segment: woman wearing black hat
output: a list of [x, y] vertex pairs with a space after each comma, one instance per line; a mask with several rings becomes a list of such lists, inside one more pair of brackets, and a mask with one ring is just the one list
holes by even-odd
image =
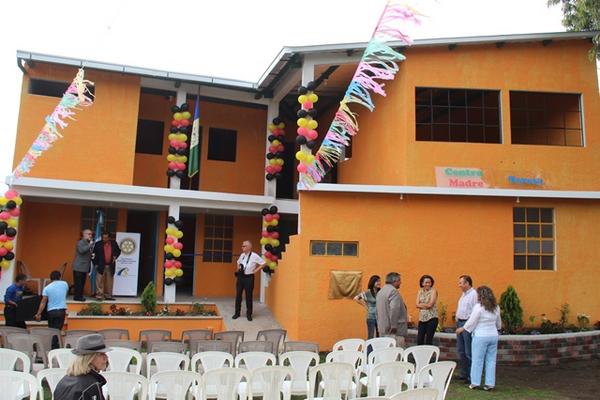
[[78, 339], [76, 346], [72, 351], [77, 356], [73, 361], [67, 370], [67, 374], [59, 382], [54, 392], [54, 398], [64, 400], [104, 400], [102, 392], [102, 387], [106, 382], [105, 378], [100, 375], [100, 372], [106, 369], [108, 365], [108, 358], [106, 352], [111, 349], [105, 346], [104, 339], [101, 334], [89, 334]]

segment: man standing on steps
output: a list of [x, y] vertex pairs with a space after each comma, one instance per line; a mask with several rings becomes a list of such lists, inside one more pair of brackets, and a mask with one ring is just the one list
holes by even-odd
[[236, 285], [235, 313], [232, 318], [235, 319], [239, 318], [241, 312], [242, 292], [245, 291], [247, 315], [248, 321], [252, 321], [253, 301], [254, 277], [255, 273], [259, 272], [265, 264], [265, 261], [257, 254], [252, 251], [252, 245], [250, 241], [247, 240], [242, 243], [242, 253], [238, 259], [236, 272], [234, 273], [237, 278]]
[[[468, 275], [460, 275], [458, 285], [462, 292], [461, 296], [458, 302], [456, 313], [456, 327], [459, 328], [463, 327], [470, 316], [474, 306], [478, 302], [478, 297], [476, 291], [472, 286], [472, 278]], [[459, 379], [470, 384], [471, 350], [471, 332], [465, 331], [457, 335], [457, 352], [459, 353], [460, 365]]]

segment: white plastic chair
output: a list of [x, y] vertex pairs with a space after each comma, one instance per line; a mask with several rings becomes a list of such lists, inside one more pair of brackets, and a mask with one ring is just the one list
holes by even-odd
[[179, 400], [188, 399], [190, 395], [194, 399], [200, 399], [201, 397], [199, 388], [202, 386], [202, 377], [198, 374], [194, 372], [177, 370], [178, 371], [164, 371], [153, 374], [149, 381], [149, 400], [155, 400], [158, 398], [169, 400]]
[[385, 348], [396, 347], [397, 343], [395, 337], [378, 337], [366, 340], [365, 345], [365, 353], [370, 346], [372, 351], [373, 351]]
[[176, 371], [180, 370], [187, 371], [189, 367], [190, 360], [188, 356], [180, 353], [164, 352], [156, 352], [154, 353], [148, 353], [146, 357], [146, 363], [147, 373], [151, 376], [151, 370], [152, 362], [154, 362], [156, 366], [156, 372]]
[[[250, 385], [252, 388], [252, 392], [254, 396], [254, 388], [257, 388], [263, 400], [290, 400], [291, 397], [290, 392], [285, 390], [284, 383], [291, 383], [293, 378], [294, 372], [292, 368], [283, 366], [270, 366], [255, 369], [251, 374]], [[241, 398], [245, 397], [245, 393], [241, 392], [240, 395]]]
[[52, 396], [51, 398], [54, 399], [53, 394], [59, 381], [66, 375], [67, 369], [65, 368], [47, 368], [49, 369], [44, 369], [37, 372], [37, 379], [38, 389], [40, 393], [43, 393], [43, 381], [46, 380]]
[[148, 381], [146, 377], [138, 374], [127, 372], [113, 372], [107, 371], [102, 373], [107, 382], [105, 386], [105, 396], [109, 400], [134, 400], [136, 393], [138, 399], [146, 399], [148, 395]]
[[276, 364], [276, 359], [274, 354], [266, 352], [244, 352], [246, 353], [241, 353], [236, 356], [234, 361], [235, 367], [239, 368], [243, 367], [247, 369], [251, 372], [255, 369], [258, 368]]
[[[375, 365], [383, 362], [402, 361], [403, 359], [404, 349], [397, 347], [391, 347], [387, 348], [384, 348], [372, 351], [367, 358], [367, 363], [362, 366], [361, 371], [367, 375], [369, 374], [371, 368]], [[362, 383], [365, 385], [367, 383]]]
[[427, 365], [420, 370], [417, 375], [417, 388], [429, 387], [437, 389], [439, 392], [437, 400], [442, 400], [445, 398], [452, 376], [453, 372], [456, 367], [456, 362], [452, 361], [442, 361]]
[[[204, 375], [201, 390], [202, 400], [206, 400], [208, 398], [220, 400], [238, 400], [238, 396], [240, 393], [240, 384], [250, 382], [251, 374], [248, 370], [241, 368], [222, 368], [208, 371]], [[216, 390], [216, 395], [207, 395], [208, 391], [206, 387], [206, 382], [215, 382]], [[251, 391], [246, 393], [246, 397], [239, 396], [239, 400], [252, 400], [252, 394]]]
[[[414, 365], [406, 362], [393, 361], [389, 362], [379, 363], [372, 368], [367, 380], [367, 396], [379, 396], [380, 391], [384, 390], [384, 396], [390, 396], [396, 393], [403, 391], [402, 385], [407, 374], [414, 373]], [[406, 389], [411, 389], [411, 387], [407, 385]]]
[[49, 368], [55, 368], [54, 365], [55, 364], [60, 368], [68, 368], [70, 365], [73, 359], [75, 359], [76, 355], [72, 353], [72, 349], [68, 348], [63, 348], [59, 349], [55, 349], [51, 350], [48, 354], [48, 364]]
[[[354, 375], [354, 369], [351, 364], [345, 363], [332, 362], [317, 365], [309, 369], [309, 385], [308, 400], [321, 399], [342, 399], [344, 396], [346, 400], [354, 397], [348, 395], [351, 393], [351, 386]], [[316, 399], [314, 396], [318, 374], [325, 385], [319, 385], [318, 396]]]
[[10, 349], [0, 348], [0, 370], [7, 371], [15, 371], [17, 367], [17, 361], [20, 361], [23, 372], [29, 373], [31, 369], [31, 360], [27, 354], [17, 350]]
[[398, 393], [390, 397], [390, 400], [436, 400], [439, 392], [437, 389], [429, 388], [423, 388], [421, 389], [413, 389]]
[[358, 338], [352, 338], [348, 339], [344, 339], [337, 342], [333, 345], [332, 351], [344, 350], [348, 350], [365, 351], [365, 340]]
[[27, 397], [31, 400], [37, 400], [38, 392], [38, 387], [36, 379], [33, 375], [25, 372], [9, 371], [0, 371], [0, 386], [2, 393], [2, 400], [20, 400]]
[[233, 367], [234, 363], [234, 358], [230, 353], [218, 351], [209, 351], [205, 352], [197, 353], [192, 356], [191, 363], [191, 369], [196, 372], [203, 374], [210, 370], [228, 367]]
[[[431, 363], [438, 361], [440, 351], [439, 347], [431, 345], [420, 345], [409, 347], [404, 350], [403, 361], [410, 362], [409, 357], [412, 356], [415, 366], [415, 372], [418, 373], [422, 368]], [[407, 375], [405, 382], [407, 384], [412, 388], [414, 388], [416, 383], [416, 373], [411, 375]]]
[[[354, 350], [339, 350], [337, 351], [333, 351], [327, 354], [326, 359], [326, 363], [330, 363], [334, 362], [341, 363], [346, 363], [352, 365], [354, 370], [354, 374], [353, 378], [350, 383], [351, 389], [350, 398], [355, 398], [357, 393], [357, 384], [364, 361], [364, 354], [362, 351]], [[324, 388], [325, 382], [320, 382], [320, 388]]]
[[279, 365], [286, 366], [286, 364], [293, 369], [294, 375], [291, 382], [284, 381], [284, 390], [288, 391], [290, 395], [297, 395], [308, 396], [309, 385], [308, 374], [309, 367], [319, 365], [319, 356], [317, 353], [306, 351], [292, 351], [290, 352], [282, 353], [279, 358]]
[[[142, 362], [142, 355], [138, 351], [131, 349], [114, 347], [106, 353], [109, 361], [108, 371], [113, 372], [133, 372], [136, 374], [140, 374], [143, 363]], [[135, 364], [132, 364], [132, 359], [135, 359]], [[133, 371], [129, 370], [133, 367]]]

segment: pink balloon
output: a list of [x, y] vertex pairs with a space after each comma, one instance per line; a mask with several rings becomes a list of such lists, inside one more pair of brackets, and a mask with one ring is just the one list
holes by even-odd
[[311, 130], [307, 132], [307, 137], [312, 140], [316, 139], [318, 136], [318, 132], [315, 130]]
[[169, 142], [172, 147], [176, 148], [176, 149], [180, 147], [180, 142], [176, 140], [172, 140]]
[[10, 218], [10, 214], [8, 212], [4, 211], [2, 212], [0, 212], [0, 220], [8, 220]]
[[16, 217], [20, 215], [20, 210], [19, 208], [15, 208], [11, 210], [8, 210], [9, 214], [14, 217]]
[[277, 212], [276, 214], [273, 214], [273, 218], [277, 220], [281, 219], [280, 218], [280, 216]]
[[302, 136], [306, 136], [308, 132], [308, 129], [305, 127], [299, 127], [297, 130], [297, 134]]
[[8, 190], [5, 194], [4, 197], [10, 200], [13, 199], [18, 196], [18, 193], [14, 190], [10, 189], [12, 190]]
[[182, 263], [179, 261], [175, 261], [174, 263], [174, 267], [179, 269], [182, 268]]
[[262, 231], [261, 234], [261, 236], [266, 238], [267, 236], [268, 238], [270, 233], [267, 231]]
[[270, 222], [273, 220], [273, 216], [270, 214], [266, 214], [264, 217], [265, 221]]
[[10, 240], [8, 236], [4, 234], [3, 234], [1, 235], [0, 236], [0, 242], [5, 242]]
[[175, 241], [174, 237], [170, 236], [168, 236], [165, 240], [166, 243], [169, 244], [173, 244]]
[[173, 261], [171, 260], [166, 260], [164, 264], [165, 268], [171, 268], [173, 265]]
[[0, 247], [0, 256], [3, 256], [1, 257], [5, 256], [8, 252], [8, 250], [6, 248]]
[[302, 108], [305, 110], [311, 110], [309, 109], [313, 108], [313, 103], [309, 101], [307, 101], [303, 103]]
[[175, 249], [179, 249], [179, 250], [183, 249], [183, 243], [179, 242], [175, 243], [174, 242], [173, 246]]
[[276, 146], [269, 146], [269, 152], [273, 154], [277, 152], [277, 150]]
[[268, 251], [267, 250], [264, 254], [264, 256], [267, 258], [269, 258], [273, 255]]
[[280, 165], [274, 165], [273, 167], [275, 172], [281, 172], [282, 170], [282, 166]]
[[277, 151], [279, 152], [283, 152], [285, 148], [284, 148], [283, 144], [281, 144], [277, 146]]
[[279, 237], [279, 232], [272, 232], [271, 234], [271, 238], [274, 239], [278, 239]]
[[180, 148], [185, 149], [188, 147], [187, 143], [185, 142], [180, 142]]
[[297, 171], [301, 173], [306, 173], [307, 171], [307, 166], [305, 164], [299, 163], [297, 167]]
[[174, 162], [169, 162], [168, 164], [168, 168], [172, 170], [177, 170], [178, 168], [177, 169], [177, 164]]

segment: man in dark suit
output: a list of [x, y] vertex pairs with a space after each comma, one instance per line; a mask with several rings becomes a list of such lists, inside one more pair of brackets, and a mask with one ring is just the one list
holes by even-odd
[[92, 256], [94, 265], [96, 266], [96, 297], [99, 301], [103, 299], [110, 300], [115, 300], [112, 296], [113, 283], [113, 279], [115, 271], [115, 261], [120, 256], [121, 251], [116, 241], [112, 240], [109, 232], [103, 232], [101, 236], [102, 240], [95, 243]]

